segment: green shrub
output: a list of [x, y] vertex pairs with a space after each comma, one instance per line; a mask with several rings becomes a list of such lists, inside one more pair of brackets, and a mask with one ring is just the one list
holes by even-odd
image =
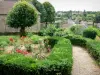
[[100, 41], [90, 40], [92, 41], [88, 41], [87, 43], [87, 47], [89, 52], [99, 63], [100, 66]]
[[71, 27], [70, 30], [76, 35], [83, 35], [83, 31], [88, 27], [81, 25], [75, 25]]
[[68, 29], [63, 29], [59, 28], [59, 30], [58, 28], [54, 34], [54, 36], [64, 37], [65, 36], [69, 34], [74, 34]]
[[64, 30], [64, 29], [59, 28], [54, 32], [54, 36], [59, 36], [60, 37], [65, 35]]
[[86, 28], [88, 29], [84, 30], [83, 35], [84, 37], [94, 39], [96, 38], [97, 32], [95, 29], [96, 28]]
[[40, 35], [47, 36], [53, 36], [54, 32], [55, 34], [56, 29], [55, 25], [51, 24], [46, 27], [48, 28], [45, 28], [40, 31]]
[[73, 45], [86, 46], [86, 41], [87, 43], [86, 39], [79, 35], [68, 34], [70, 35], [66, 35], [65, 38], [69, 39]]
[[10, 41], [10, 37], [11, 38], [15, 39], [13, 40], [16, 41], [18, 37], [14, 36], [0, 36], [0, 47], [3, 47], [9, 45]]
[[25, 55], [17, 54], [12, 54], [0, 55], [0, 75], [57, 75], [58, 73], [62, 75], [71, 75], [72, 65], [72, 47], [70, 41], [64, 38], [53, 38], [57, 40], [58, 40], [56, 44], [54, 46], [51, 52], [51, 53], [46, 59], [42, 60], [34, 59], [26, 57], [23, 56]]
[[27, 35], [29, 37], [33, 36], [35, 34], [31, 32], [28, 32]]
[[33, 43], [36, 43], [37, 44], [40, 38], [40, 36], [36, 35], [34, 35], [30, 37], [32, 39]]

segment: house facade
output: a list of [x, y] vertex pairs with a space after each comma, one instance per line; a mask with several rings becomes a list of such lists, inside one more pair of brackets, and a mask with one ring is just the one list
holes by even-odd
[[[14, 5], [18, 0], [0, 0], [0, 33], [11, 32], [19, 32], [20, 29], [17, 29], [13, 28], [7, 26], [9, 25], [6, 25], [6, 18], [8, 13], [12, 8]], [[31, 27], [26, 28], [26, 31], [29, 32], [38, 32], [40, 29], [40, 14], [38, 11], [38, 19], [36, 25], [34, 25]]]

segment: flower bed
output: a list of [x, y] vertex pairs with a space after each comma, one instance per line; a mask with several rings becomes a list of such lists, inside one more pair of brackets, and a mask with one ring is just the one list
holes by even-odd
[[[0, 56], [0, 75], [55, 75], [59, 74], [64, 75], [71, 75], [72, 65], [72, 48], [71, 44], [69, 40], [62, 38], [58, 38], [60, 39], [56, 39], [57, 41], [52, 49], [51, 53], [50, 54], [46, 59], [42, 60], [29, 58], [30, 57], [25, 57], [24, 55], [20, 54], [8, 54], [4, 55], [6, 54]], [[55, 41], [55, 38], [54, 39]]]
[[[2, 38], [4, 42], [2, 43], [1, 41], [0, 51], [1, 49], [0, 53], [3, 54], [7, 53], [6, 54], [8, 53], [11, 54], [15, 53], [19, 53], [29, 57], [43, 59], [47, 57], [50, 53], [51, 51], [51, 46], [47, 43], [50, 41], [46, 40], [44, 42], [44, 37], [36, 36], [38, 35], [33, 35], [31, 38], [29, 37], [22, 36], [21, 38], [19, 37], [15, 39], [14, 37], [9, 37], [5, 36], [6, 38], [6, 40]], [[6, 43], [8, 44], [5, 44]]]

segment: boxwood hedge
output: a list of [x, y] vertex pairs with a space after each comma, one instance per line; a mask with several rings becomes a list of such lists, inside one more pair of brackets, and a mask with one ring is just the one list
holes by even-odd
[[83, 37], [78, 35], [67, 35], [65, 38], [69, 39], [73, 45], [76, 45], [81, 46], [87, 48], [88, 52], [93, 56], [96, 61], [98, 61], [98, 62], [100, 66], [100, 41], [98, 41], [86, 38]]
[[57, 39], [57, 43], [54, 46], [52, 50], [50, 55], [45, 59], [43, 60], [35, 59], [23, 56], [24, 55], [18, 54], [9, 54], [3, 55], [5, 54], [0, 55], [0, 75], [55, 75], [59, 74], [64, 75], [71, 75], [72, 65], [72, 47], [70, 41], [64, 38], [59, 38], [61, 39]]
[[88, 28], [83, 31], [83, 36], [87, 38], [95, 39], [97, 34], [97, 32], [95, 28]]
[[100, 66], [100, 41], [92, 40], [87, 42], [87, 47], [90, 54], [98, 61], [98, 62]]
[[87, 42], [86, 38], [83, 37], [79, 35], [78, 35], [69, 34], [64, 37], [68, 39], [69, 39], [73, 45], [76, 45], [85, 47], [86, 46], [86, 42]]

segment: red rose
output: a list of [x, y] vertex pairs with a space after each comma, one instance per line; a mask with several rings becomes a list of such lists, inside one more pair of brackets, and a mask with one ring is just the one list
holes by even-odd
[[12, 42], [14, 41], [13, 38], [8, 39]]
[[24, 56], [25, 55], [29, 53], [27, 51], [23, 51]]
[[17, 49], [16, 52], [18, 53], [22, 53], [22, 50]]

